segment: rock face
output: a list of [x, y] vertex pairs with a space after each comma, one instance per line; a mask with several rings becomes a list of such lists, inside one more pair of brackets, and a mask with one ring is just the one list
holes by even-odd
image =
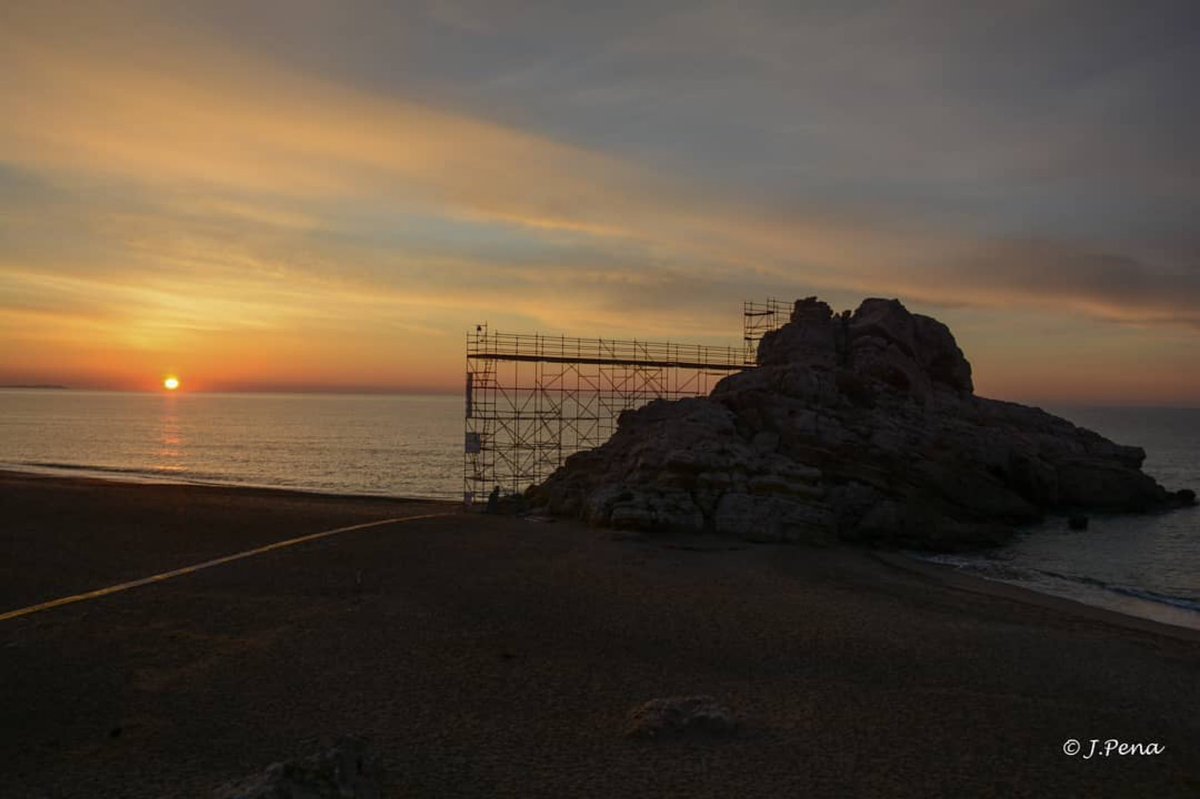
[[631, 711], [626, 729], [627, 737], [650, 739], [681, 736], [698, 733], [712, 735], [726, 735], [736, 732], [737, 722], [730, 710], [717, 702], [712, 696], [675, 697], [656, 699], [644, 703]]
[[223, 786], [213, 793], [214, 799], [338, 799], [380, 799], [383, 795], [383, 770], [380, 758], [362, 738], [342, 738], [330, 748], [304, 759], [272, 764], [262, 772], [237, 783]]
[[621, 415], [616, 434], [601, 447], [574, 455], [529, 497], [553, 513], [625, 530], [714, 532], [756, 541], [862, 541], [937, 549], [969, 548], [999, 543], [1012, 534], [1014, 526], [1035, 520], [1045, 511], [1152, 511], [1195, 502], [1186, 490], [1172, 495], [1140, 470], [1145, 451], [1117, 444], [1039, 409], [974, 396], [970, 365], [947, 327], [933, 318], [910, 313], [898, 300], [866, 299], [856, 311], [835, 315], [826, 303], [810, 298], [797, 301], [789, 323], [760, 340], [758, 366], [723, 379], [708, 397], [656, 402]]

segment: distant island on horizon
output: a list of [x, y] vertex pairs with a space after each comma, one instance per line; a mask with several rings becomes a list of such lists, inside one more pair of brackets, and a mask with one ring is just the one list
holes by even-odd
[[54, 384], [5, 384], [0, 386], [0, 389], [18, 389], [55, 390], [70, 390], [70, 386]]

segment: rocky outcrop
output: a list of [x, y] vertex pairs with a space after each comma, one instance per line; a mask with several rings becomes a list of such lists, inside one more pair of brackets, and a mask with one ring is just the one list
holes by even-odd
[[789, 322], [761, 339], [757, 366], [723, 379], [709, 397], [656, 402], [621, 415], [616, 434], [600, 448], [574, 455], [529, 497], [552, 512], [615, 528], [711, 532], [757, 541], [863, 541], [949, 550], [998, 543], [1046, 511], [1150, 511], [1194, 502], [1191, 492], [1169, 493], [1140, 470], [1144, 451], [1120, 445], [1038, 409], [974, 396], [971, 368], [948, 328], [937, 320], [909, 312], [898, 300], [866, 299], [856, 311], [834, 314], [827, 304], [812, 298], [797, 301]]
[[738, 724], [732, 712], [709, 695], [661, 698], [648, 701], [633, 709], [629, 715], [625, 733], [627, 737], [646, 739], [687, 736], [695, 734], [710, 735], [728, 735], [736, 732]]
[[326, 797], [348, 799], [380, 799], [383, 795], [383, 772], [382, 761], [365, 740], [358, 738], [341, 738], [331, 747], [304, 759], [272, 764], [263, 771], [237, 783], [225, 785], [213, 792], [214, 799], [314, 799]]

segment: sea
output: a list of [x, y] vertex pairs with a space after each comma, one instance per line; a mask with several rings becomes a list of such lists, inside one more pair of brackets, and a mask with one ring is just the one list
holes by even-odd
[[[1051, 516], [1022, 530], [1015, 541], [1003, 547], [973, 555], [916, 555], [986, 578], [1002, 581], [1130, 615], [1200, 630], [1200, 506], [1151, 514], [1092, 514], [1086, 531], [1070, 530], [1064, 517]], [[1046, 407], [1048, 411], [1123, 444], [1141, 446], [1147, 454], [1142, 469], [1171, 491], [1188, 487], [1200, 495], [1200, 409], [1187, 408], [1073, 407]]]
[[[463, 396], [391, 395], [143, 393], [0, 389], [0, 469], [89, 476], [134, 481], [162, 481], [283, 488], [313, 492], [457, 500], [463, 498]], [[983, 577], [1174, 625], [1200, 629], [1200, 507], [1149, 515], [1092, 515], [1087, 531], [1071, 531], [1062, 517], [1051, 517], [1022, 531], [1015, 541], [1001, 548], [971, 555], [913, 555]], [[1141, 445], [1147, 452], [1144, 469], [1171, 490], [1189, 488], [1200, 493], [1200, 409], [1048, 407], [1050, 411], [1123, 444]]]
[[325, 493], [448, 499], [463, 498], [463, 396], [290, 394], [144, 393], [0, 389], [0, 467], [142, 481], [170, 481], [283, 488]]

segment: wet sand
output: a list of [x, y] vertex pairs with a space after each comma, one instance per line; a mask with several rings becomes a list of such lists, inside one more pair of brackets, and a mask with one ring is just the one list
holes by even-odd
[[[1200, 639], [1144, 623], [866, 552], [748, 545], [725, 541], [625, 536], [575, 525], [458, 514], [450, 505], [191, 486], [145, 485], [0, 473], [0, 613], [313, 532], [387, 518], [443, 511], [452, 515], [365, 529], [273, 551], [140, 588], [0, 622], [0, 745], [5, 753], [1, 796], [204, 796], [222, 783], [314, 750], [321, 741], [343, 733], [367, 734], [382, 753], [394, 796], [1200, 796]], [[742, 733], [725, 740], [633, 741], [620, 734], [629, 709], [650, 697], [711, 693], [744, 720]], [[1156, 756], [1067, 757], [1061, 747], [1073, 737], [1088, 750], [1092, 738], [1162, 744], [1167, 750]]]

